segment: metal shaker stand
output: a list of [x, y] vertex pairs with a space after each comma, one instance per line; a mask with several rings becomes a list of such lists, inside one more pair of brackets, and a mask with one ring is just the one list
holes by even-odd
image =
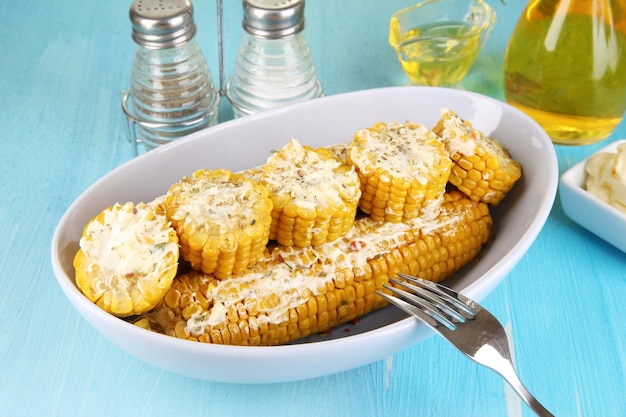
[[223, 5], [222, 0], [216, 0], [217, 16], [217, 26], [218, 34], [217, 32], [218, 46], [218, 57], [219, 69], [218, 67], [219, 75], [219, 93], [220, 97], [224, 97], [224, 86], [225, 82], [224, 69], [224, 53], [223, 30]]
[[[274, 70], [275, 66], [284, 67], [285, 73], [278, 78], [273, 70], [267, 81], [272, 97], [264, 96], [265, 92], [257, 89], [259, 79], [248, 80], [249, 73], [242, 77], [237, 70], [246, 72], [250, 69], [235, 65], [235, 76], [226, 84], [224, 70], [224, 47], [223, 0], [216, 0], [217, 31], [219, 70], [219, 88], [212, 87], [212, 95], [215, 101], [215, 115], [212, 119], [200, 117], [193, 120], [178, 121], [144, 120], [134, 114], [134, 97], [131, 92], [122, 92], [122, 107], [127, 117], [127, 135], [130, 142], [134, 144], [134, 156], [139, 154], [139, 143], [144, 142], [145, 148], [149, 149], [175, 139], [176, 132], [181, 132], [180, 137], [192, 132], [199, 126], [208, 126], [217, 123], [217, 109], [222, 98], [226, 96], [233, 106], [236, 117], [279, 106], [295, 100], [306, 100], [323, 95], [321, 84], [317, 78], [308, 47], [300, 34], [304, 27], [303, 9], [305, 0], [285, 0], [279, 8], [277, 3], [267, 0], [244, 0], [244, 13], [243, 26], [245, 31], [260, 42], [266, 42], [252, 47], [250, 42], [240, 46], [240, 54], [253, 53], [255, 64], [253, 71], [261, 75], [269, 67]], [[137, 0], [138, 6], [146, 2], [154, 7], [156, 1], [156, 14], [168, 9], [160, 0]], [[150, 22], [147, 29], [151, 36], [160, 37], [159, 28], [161, 23]], [[148, 137], [144, 134], [151, 131], [169, 132], [166, 139]], [[268, 41], [273, 45], [264, 56]], [[285, 85], [285, 78], [298, 81]], [[257, 50], [265, 51], [259, 54], [264, 57], [258, 60]], [[191, 8], [190, 0], [172, 0], [185, 2]], [[286, 52], [283, 56], [280, 48], [285, 48]], [[281, 60], [276, 60], [275, 55], [281, 55]], [[141, 25], [139, 30], [145, 30]], [[131, 7], [131, 21], [133, 16]]]

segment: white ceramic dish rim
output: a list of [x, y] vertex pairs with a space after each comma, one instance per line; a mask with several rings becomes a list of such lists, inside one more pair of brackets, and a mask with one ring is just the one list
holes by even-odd
[[[347, 104], [370, 105], [382, 112], [370, 125], [377, 121], [397, 119], [384, 114], [398, 109], [399, 104], [390, 105], [388, 111], [378, 103], [390, 100], [419, 100], [421, 95], [436, 99], [432, 104], [442, 100], [467, 102], [467, 111], [477, 111], [481, 120], [472, 120], [476, 127], [488, 134], [497, 127], [502, 118], [513, 117], [520, 120], [528, 130], [518, 135], [529, 134], [527, 146], [535, 147], [543, 159], [542, 172], [542, 193], [535, 196], [534, 216], [530, 219], [522, 236], [510, 249], [504, 258], [489, 267], [484, 273], [489, 279], [478, 278], [461, 289], [467, 295], [479, 301], [504, 279], [526, 252], [539, 233], [549, 214], [556, 194], [558, 171], [555, 152], [547, 135], [532, 119], [515, 109], [494, 99], [472, 92], [432, 87], [390, 87], [325, 97], [223, 123], [136, 158], [115, 169], [97, 181], [75, 200], [60, 220], [52, 241], [52, 265], [60, 286], [70, 301], [89, 323], [120, 347], [147, 362], [173, 372], [197, 378], [226, 382], [247, 383], [279, 382], [317, 377], [350, 369], [378, 360], [413, 345], [432, 334], [412, 319], [400, 319], [393, 323], [360, 334], [312, 343], [271, 347], [245, 347], [210, 345], [185, 341], [145, 331], [105, 313], [81, 295], [75, 286], [71, 274], [64, 269], [63, 263], [71, 260], [77, 244], [61, 246], [68, 238], [66, 229], [79, 209], [92, 205], [90, 211], [94, 215], [103, 208], [88, 199], [97, 187], [100, 195], [106, 192], [114, 194], [119, 191], [112, 188], [111, 178], [127, 173], [137, 173], [137, 166], [150, 158], [161, 159], [170, 153], [176, 155], [176, 148], [185, 148], [207, 135], [213, 138], [241, 123], [250, 124], [301, 113], [310, 110], [320, 111], [329, 106], [339, 108]], [[156, 196], [164, 193], [148, 183], [142, 193]], [[346, 349], [357, 346], [368, 346], [368, 351], [358, 355]], [[185, 356], [169, 363], [163, 361], [163, 355], [181, 355]], [[477, 107], [488, 107], [495, 115], [482, 111]], [[267, 367], [277, 363], [285, 365], [281, 369]], [[306, 369], [294, 370], [303, 366], [302, 359], [306, 358]], [[212, 359], [206, 364], [198, 361], [204, 358]], [[154, 343], [159, 349], [146, 348]], [[414, 121], [424, 122], [416, 117], [408, 118]], [[142, 332], [140, 340], [136, 340], [138, 331]], [[232, 368], [233, 363], [237, 363], [238, 371]], [[441, 105], [432, 111], [438, 112]]]
[[[615, 153], [620, 144], [626, 143], [626, 139], [620, 139], [612, 142], [603, 148], [569, 168], [560, 178], [560, 195], [564, 210], [567, 215], [583, 227], [626, 253], [626, 243], [622, 231], [626, 231], [626, 214], [585, 190], [586, 175], [585, 168], [590, 158], [599, 153]], [[586, 204], [593, 204], [595, 211], [601, 210], [605, 217], [600, 217], [597, 213], [581, 212], [586, 209]], [[607, 222], [607, 216], [613, 220]], [[585, 205], [581, 207], [581, 202]]]

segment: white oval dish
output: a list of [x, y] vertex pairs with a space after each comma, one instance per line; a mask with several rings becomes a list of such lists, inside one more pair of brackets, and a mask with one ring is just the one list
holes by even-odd
[[71, 303], [88, 322], [112, 342], [141, 360], [175, 373], [207, 380], [241, 383], [270, 383], [313, 378], [354, 368], [382, 359], [419, 342], [431, 335], [430, 331], [392, 306], [366, 315], [357, 324], [342, 326], [325, 335], [312, 337], [291, 345], [271, 347], [245, 347], [213, 345], [187, 341], [143, 330], [105, 312], [84, 297], [76, 288], [72, 263], [84, 225], [101, 210], [115, 202], [148, 201], [167, 192], [172, 183], [200, 168], [227, 168], [235, 171], [264, 164], [272, 149], [279, 149], [292, 138], [314, 147], [350, 141], [355, 131], [381, 121], [414, 121], [433, 127], [440, 115], [440, 108], [450, 108], [485, 133], [499, 140], [523, 166], [524, 175], [502, 203], [493, 210], [495, 238], [476, 261], [445, 283], [479, 302], [500, 283], [528, 250], [546, 221], [555, 198], [558, 179], [558, 167], [553, 145], [543, 129], [525, 114], [501, 102], [472, 92], [434, 87], [391, 87], [325, 97], [226, 122], [149, 152], [115, 169], [93, 184], [70, 206], [57, 225], [51, 248], [52, 265], [59, 284]]
[[[586, 191], [585, 187], [586, 175], [585, 168], [590, 156], [572, 167], [561, 176], [559, 183], [559, 195], [565, 214], [583, 227], [622, 251], [626, 253], [626, 214]], [[616, 153], [618, 146], [626, 140], [617, 140], [596, 153]]]

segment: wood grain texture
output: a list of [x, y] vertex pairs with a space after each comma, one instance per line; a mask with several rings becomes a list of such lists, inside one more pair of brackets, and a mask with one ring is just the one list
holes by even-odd
[[[0, 2], [0, 231], [0, 311], [3, 325], [0, 340], [0, 416], [198, 416], [421, 416], [452, 417], [531, 416], [498, 375], [467, 360], [437, 336], [394, 356], [351, 371], [312, 380], [270, 385], [239, 385], [204, 382], [174, 375], [141, 362], [109, 343], [80, 318], [57, 286], [50, 265], [50, 243], [56, 223], [72, 201], [97, 178], [133, 157], [125, 138], [124, 121], [120, 107], [120, 92], [127, 88], [133, 53], [127, 2], [81, 2], [77, 0]], [[623, 304], [626, 297], [626, 255], [567, 219], [557, 199], [546, 226], [531, 249], [501, 285], [482, 302], [505, 325], [512, 336], [517, 367], [528, 388], [558, 416], [626, 417], [626, 330]], [[386, 39], [390, 14], [413, 1], [342, 0], [307, 1], [307, 36], [326, 95], [407, 83]], [[492, 1], [499, 18], [496, 29], [464, 84], [467, 88], [501, 99], [502, 59], [508, 37], [524, 3]], [[216, 82], [218, 74], [214, 1], [195, 1], [198, 35]], [[229, 0], [225, 5], [226, 72], [230, 72], [240, 37], [241, 3]], [[605, 143], [582, 147], [557, 147], [561, 173]], [[626, 137], [626, 126], [623, 122], [608, 141]], [[228, 104], [223, 102], [221, 121], [229, 118]]]

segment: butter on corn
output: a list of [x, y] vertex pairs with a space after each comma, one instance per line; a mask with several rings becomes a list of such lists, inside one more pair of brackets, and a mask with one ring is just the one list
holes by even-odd
[[396, 223], [408, 221], [431, 213], [439, 204], [443, 195], [451, 172], [452, 162], [438, 136], [423, 125], [415, 123], [393, 124], [377, 123], [372, 128], [361, 129], [356, 132], [348, 153], [348, 160], [355, 166], [361, 182], [362, 195], [359, 204], [360, 209], [376, 220]]
[[454, 112], [448, 109], [443, 109], [441, 118], [433, 129], [434, 132], [440, 135], [454, 163], [450, 177], [450, 183], [474, 200], [481, 201], [496, 206], [520, 178], [522, 174], [521, 165], [511, 157], [507, 150], [498, 142], [474, 128], [470, 122], [462, 119]]
[[337, 159], [326, 149], [314, 150], [310, 147], [301, 145], [297, 140], [292, 139], [289, 143], [269, 158], [260, 177], [260, 183], [268, 189], [273, 205], [270, 238], [277, 241], [281, 246], [296, 246], [301, 247], [318, 246], [343, 236], [353, 225], [361, 192], [359, 178], [354, 170]]
[[127, 203], [123, 204], [119, 203], [102, 211], [85, 226], [80, 242], [80, 247], [74, 259], [76, 285], [87, 298], [109, 313], [122, 317], [140, 314], [153, 308], [167, 292], [177, 271], [179, 251], [177, 235], [157, 205]]
[[[439, 282], [473, 260], [490, 237], [492, 222], [488, 204], [496, 205], [521, 176], [521, 168], [499, 144], [477, 131], [451, 111], [443, 110], [441, 119], [432, 131], [417, 123], [382, 123], [357, 131], [352, 141], [314, 150], [293, 140], [269, 158], [266, 164], [234, 174], [227, 170], [200, 170], [171, 186], [167, 194], [146, 205], [117, 205], [104, 211], [87, 225], [75, 262], [77, 287], [91, 300], [110, 313], [123, 317], [134, 315], [130, 321], [142, 328], [193, 341], [239, 345], [274, 345], [288, 343], [360, 317], [387, 304], [375, 291], [400, 272]], [[139, 238], [144, 247], [129, 252], [132, 273], [117, 270], [125, 264], [110, 259], [97, 262], [87, 255], [89, 246], [111, 247], [111, 242], [126, 236], [115, 227], [113, 235], [92, 232], [122, 213], [150, 212], [144, 220], [130, 220], [134, 227], [142, 226], [146, 230], [161, 230], [158, 238]], [[154, 243], [161, 253], [153, 274], [144, 274], [140, 253]], [[187, 262], [177, 274], [178, 251]], [[100, 274], [102, 266], [115, 265], [114, 273]], [[149, 284], [134, 280], [143, 275], [150, 275]], [[157, 222], [146, 229], [147, 220]]]
[[201, 342], [240, 345], [275, 345], [293, 341], [355, 319], [387, 304], [374, 293], [399, 272], [420, 276], [433, 281], [440, 281], [472, 260], [488, 239], [492, 222], [487, 206], [483, 203], [475, 203], [455, 190], [444, 197], [437, 219], [426, 222], [419, 220], [409, 223], [378, 222], [370, 218], [359, 218], [346, 236], [320, 246], [303, 248], [289, 247], [268, 248], [263, 258], [245, 274], [221, 282], [212, 276], [193, 271], [178, 277], [160, 304], [153, 310], [140, 318], [139, 323], [172, 336]]
[[234, 174], [227, 170], [198, 170], [190, 177], [186, 177], [170, 187], [164, 203], [167, 217], [179, 236], [182, 256], [194, 269], [213, 274], [221, 280], [240, 273], [256, 263], [263, 253], [268, 242], [271, 220], [272, 202], [265, 187], [239, 174]]

